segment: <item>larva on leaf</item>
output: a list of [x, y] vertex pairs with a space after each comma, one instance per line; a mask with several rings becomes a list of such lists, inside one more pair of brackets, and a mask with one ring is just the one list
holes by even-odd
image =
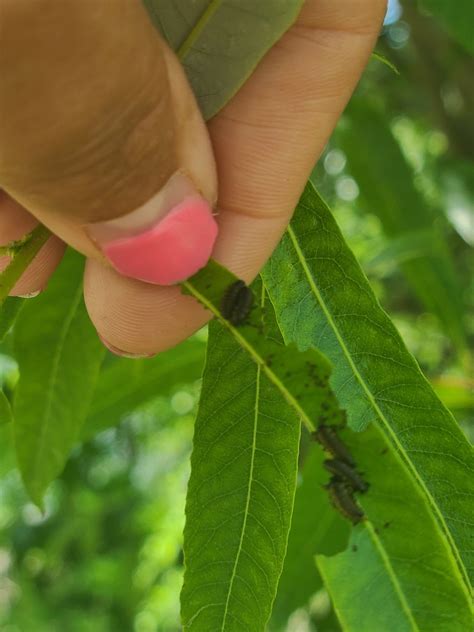
[[243, 280], [238, 280], [229, 286], [222, 299], [221, 306], [221, 310], [222, 316], [228, 320], [232, 325], [237, 326], [243, 323], [249, 314], [253, 304], [254, 298], [252, 291]]

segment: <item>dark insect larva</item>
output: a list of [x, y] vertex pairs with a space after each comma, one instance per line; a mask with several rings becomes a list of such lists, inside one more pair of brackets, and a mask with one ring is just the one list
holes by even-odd
[[344, 462], [336, 459], [333, 459], [324, 461], [324, 467], [332, 474], [344, 481], [344, 480], [350, 485], [353, 490], [361, 492], [366, 492], [368, 488], [368, 485], [362, 478], [355, 469], [348, 465]]
[[313, 436], [327, 451], [335, 457], [351, 466], [355, 467], [355, 463], [348, 449], [338, 436], [334, 427], [322, 424], [314, 431]]
[[332, 502], [334, 506], [340, 513], [354, 524], [359, 523], [364, 518], [364, 514], [362, 510], [355, 501], [350, 491], [345, 483], [332, 478], [330, 482], [326, 487], [327, 488]]
[[229, 286], [223, 297], [221, 304], [221, 313], [230, 323], [236, 326], [242, 324], [250, 312], [252, 307], [254, 298], [251, 290], [242, 280], [238, 280]]

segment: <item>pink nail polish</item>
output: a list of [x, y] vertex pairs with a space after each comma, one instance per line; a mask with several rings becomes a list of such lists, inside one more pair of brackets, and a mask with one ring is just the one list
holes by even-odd
[[209, 202], [197, 193], [190, 180], [181, 173], [174, 175], [163, 189], [143, 206], [129, 214], [118, 219], [88, 226], [88, 231], [116, 270], [124, 276], [159, 285], [172, 285], [186, 279], [205, 266], [210, 257], [217, 236], [218, 228]]

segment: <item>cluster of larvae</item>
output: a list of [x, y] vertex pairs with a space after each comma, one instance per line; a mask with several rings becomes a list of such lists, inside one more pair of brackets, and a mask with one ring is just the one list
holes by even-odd
[[354, 497], [355, 492], [363, 493], [367, 491], [368, 485], [357, 471], [355, 462], [347, 447], [338, 436], [336, 426], [321, 424], [312, 434], [313, 438], [320, 443], [323, 447], [333, 458], [324, 461], [324, 466], [332, 475], [329, 483], [325, 486], [336, 509], [355, 525], [364, 518], [364, 514]]
[[[347, 518], [355, 524], [359, 522], [364, 518], [364, 514], [354, 498], [356, 492], [364, 493], [369, 487], [357, 471], [354, 460], [348, 449], [337, 434], [337, 427], [321, 424], [313, 434], [313, 436], [333, 458], [324, 461], [324, 466], [332, 475], [329, 483], [325, 486], [335, 507]], [[254, 298], [252, 291], [242, 280], [237, 280], [229, 286], [224, 294], [221, 304], [221, 313], [232, 325], [237, 326], [244, 324], [253, 306]]]

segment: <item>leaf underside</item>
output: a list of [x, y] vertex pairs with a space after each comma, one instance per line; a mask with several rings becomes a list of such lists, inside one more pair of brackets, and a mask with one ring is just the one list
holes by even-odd
[[154, 23], [181, 59], [205, 119], [209, 119], [223, 107], [251, 74], [262, 57], [290, 26], [299, 13], [304, 0], [241, 0], [237, 1], [225, 0], [143, 0]]

